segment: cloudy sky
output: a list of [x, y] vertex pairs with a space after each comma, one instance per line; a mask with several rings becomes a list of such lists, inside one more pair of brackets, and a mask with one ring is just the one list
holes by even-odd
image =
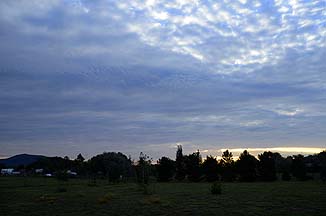
[[220, 155], [220, 149], [232, 148], [236, 152], [245, 148], [257, 151], [273, 148], [277, 151], [295, 153], [312, 153], [326, 147], [326, 3], [322, 0], [228, 0], [221, 1], [205, 0], [46, 0], [1, 0], [0, 8], [0, 158], [20, 153], [68, 156], [73, 158], [80, 152], [87, 157], [106, 151], [120, 151], [135, 158], [141, 150], [154, 158], [164, 155], [174, 158], [176, 144], [182, 144], [186, 154], [199, 149], [206, 154]]

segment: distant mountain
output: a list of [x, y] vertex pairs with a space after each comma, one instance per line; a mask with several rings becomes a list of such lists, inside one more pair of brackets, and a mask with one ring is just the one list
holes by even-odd
[[29, 165], [37, 161], [42, 158], [45, 158], [45, 156], [39, 155], [20, 154], [19, 154], [6, 159], [0, 159], [0, 164], [1, 164], [7, 167], [16, 167], [22, 165]]

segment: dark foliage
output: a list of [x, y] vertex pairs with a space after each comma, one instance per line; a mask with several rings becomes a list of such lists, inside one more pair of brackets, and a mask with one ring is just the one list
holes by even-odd
[[318, 157], [321, 169], [320, 170], [320, 176], [322, 181], [326, 182], [326, 151], [324, 151], [320, 153], [319, 152]]
[[[158, 160], [156, 165], [151, 164], [152, 160], [145, 154], [141, 153], [139, 159], [135, 164], [122, 153], [111, 152], [100, 154], [87, 161], [81, 154], [78, 154], [75, 160], [71, 160], [67, 157], [52, 157], [38, 156], [38, 160], [32, 164], [16, 166], [14, 171], [19, 171], [20, 175], [38, 175], [50, 173], [60, 180], [65, 180], [69, 177], [88, 177], [91, 181], [90, 185], [96, 185], [96, 177], [106, 178], [111, 182], [124, 181], [131, 177], [135, 177], [140, 184], [148, 184], [151, 178], [156, 176], [158, 181], [182, 180], [186, 179], [195, 182], [205, 180], [209, 182], [214, 182], [219, 180], [226, 181], [234, 181], [236, 180], [248, 182], [259, 180], [264, 181], [275, 181], [280, 174], [283, 181], [289, 181], [293, 177], [297, 180], [308, 180], [320, 172], [320, 179], [326, 182], [326, 150], [318, 154], [306, 156], [300, 155], [290, 156], [283, 158], [279, 153], [265, 152], [258, 155], [259, 161], [245, 150], [240, 156], [238, 161], [234, 162], [232, 153], [227, 150], [223, 152], [222, 159], [218, 161], [212, 156], [208, 156], [203, 163], [199, 150], [189, 155], [183, 155], [182, 146], [179, 144], [176, 154], [176, 161], [165, 157]], [[5, 168], [6, 166], [0, 164], [0, 168]], [[40, 173], [36, 169], [44, 169]], [[23, 155], [18, 155], [15, 160]]]
[[74, 166], [74, 162], [68, 159], [66, 159], [59, 157], [44, 157], [46, 158], [42, 158], [36, 162], [27, 167], [29, 168], [28, 169], [42, 168], [45, 169], [44, 172], [49, 173], [54, 173], [60, 171], [69, 170], [73, 168]]
[[206, 180], [209, 182], [213, 182], [219, 180], [219, 174], [220, 170], [218, 162], [213, 156], [207, 156], [205, 161], [204, 161], [202, 165], [204, 174], [205, 174]]
[[136, 166], [135, 165], [137, 180], [137, 182], [141, 184], [148, 184], [149, 182], [149, 178], [151, 174], [151, 159], [147, 155], [142, 152], [141, 151], [139, 158], [139, 159]]
[[160, 181], [164, 182], [168, 181], [172, 179], [175, 173], [175, 161], [171, 160], [171, 159], [166, 157], [162, 157], [162, 158], [158, 160], [157, 165], [157, 173], [158, 181]]
[[276, 176], [275, 160], [274, 155], [272, 152], [265, 152], [262, 154], [258, 155], [259, 161], [258, 170], [260, 179], [264, 181], [275, 181], [277, 177]]
[[186, 174], [186, 170], [184, 157], [183, 155], [182, 146], [180, 145], [177, 146], [176, 159], [176, 174], [175, 178], [180, 181], [185, 179]]
[[110, 182], [115, 182], [122, 178], [129, 177], [131, 174], [131, 161], [123, 154], [119, 152], [118, 153], [114, 152], [106, 152], [104, 153], [96, 156], [90, 159], [88, 163], [90, 171], [93, 174], [106, 176]]
[[84, 162], [85, 158], [81, 155], [83, 154], [78, 154], [76, 160], [76, 161], [81, 163]]
[[258, 163], [258, 161], [254, 156], [250, 155], [248, 151], [245, 150], [240, 156], [236, 163], [237, 171], [239, 175], [239, 180], [245, 182], [251, 182], [255, 181], [257, 176], [256, 172]]
[[76, 159], [74, 161], [74, 167], [73, 169], [77, 172], [79, 176], [87, 176], [87, 174], [89, 174], [88, 166], [87, 166], [88, 164], [84, 162], [85, 160], [85, 158], [80, 154], [78, 154]]
[[232, 153], [227, 150], [222, 153], [222, 158], [220, 161], [221, 170], [222, 180], [227, 182], [231, 182], [235, 180], [236, 176], [235, 169], [235, 162], [234, 162]]
[[[290, 173], [288, 174], [292, 173], [292, 164], [293, 158], [290, 156], [289, 156], [286, 158], [281, 157], [281, 159], [279, 159], [279, 163], [276, 162], [277, 167], [276, 168], [279, 173]], [[275, 156], [275, 153], [274, 154]]]
[[185, 157], [185, 159], [186, 171], [188, 180], [195, 182], [196, 182], [200, 181], [202, 173], [201, 166], [202, 159], [200, 154], [199, 149], [198, 151]]
[[299, 154], [300, 155], [295, 155], [293, 156], [292, 165], [292, 173], [295, 178], [299, 180], [306, 180], [307, 178], [306, 171], [306, 167], [304, 161], [304, 156]]

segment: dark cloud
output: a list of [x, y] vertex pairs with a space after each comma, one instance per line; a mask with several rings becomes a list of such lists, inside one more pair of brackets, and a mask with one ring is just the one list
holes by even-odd
[[[25, 152], [52, 155], [66, 155], [73, 156], [80, 152], [90, 156], [103, 151], [122, 151], [135, 157], [141, 151], [146, 151], [155, 158], [163, 154], [173, 157], [176, 143], [182, 143], [188, 151], [202, 149], [209, 153], [216, 149], [229, 147], [324, 146], [326, 138], [324, 129], [326, 124], [325, 45], [322, 41], [323, 20], [319, 12], [320, 4], [300, 3], [294, 5], [279, 1], [267, 5], [258, 1], [244, 5], [235, 1], [230, 6], [205, 4], [199, 5], [194, 2], [184, 5], [173, 1], [152, 5], [150, 0], [143, 5], [138, 1], [131, 1], [130, 5], [114, 1], [50, 1], [43, 3], [36, 1], [4, 1], [0, 3], [0, 66], [0, 146], [2, 156]], [[244, 17], [239, 26], [227, 17]], [[286, 9], [294, 11], [301, 8], [296, 15], [287, 14]], [[221, 9], [218, 15], [214, 15], [215, 6]], [[309, 8], [316, 12], [308, 16]], [[267, 15], [276, 17], [272, 19], [266, 19]]]

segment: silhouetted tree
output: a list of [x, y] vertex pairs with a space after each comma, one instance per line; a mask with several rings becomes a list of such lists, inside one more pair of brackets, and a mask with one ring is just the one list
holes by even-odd
[[320, 164], [320, 177], [323, 182], [326, 182], [326, 151], [322, 151], [324, 152], [320, 152], [318, 155], [318, 157]]
[[306, 166], [306, 172], [309, 173], [319, 173], [320, 171], [321, 166], [318, 155], [320, 154], [315, 154], [313, 155], [309, 155], [305, 157], [304, 158], [304, 162]]
[[219, 180], [219, 165], [217, 159], [212, 156], [207, 156], [205, 161], [203, 162], [202, 167], [203, 167], [203, 171], [205, 175], [207, 181], [211, 182]]
[[250, 155], [248, 151], [246, 149], [240, 156], [236, 163], [237, 169], [239, 175], [239, 179], [240, 181], [251, 182], [256, 180], [256, 172], [258, 161], [254, 156]]
[[286, 159], [282, 157], [281, 154], [277, 152], [273, 152], [272, 155], [273, 153], [273, 157], [275, 165], [275, 172], [277, 173], [281, 173], [281, 170], [282, 162]]
[[81, 175], [85, 176], [87, 173], [87, 167], [85, 161], [84, 163], [85, 159], [81, 154], [80, 155], [79, 153], [74, 161], [74, 165], [73, 169], [79, 174], [77, 175]]
[[176, 174], [175, 178], [178, 180], [184, 180], [185, 178], [186, 173], [185, 168], [185, 163], [183, 154], [182, 149], [182, 145], [178, 145], [177, 147], [176, 158]]
[[80, 162], [84, 162], [85, 158], [81, 155], [83, 154], [78, 154], [76, 160], [76, 161]]
[[198, 151], [185, 157], [186, 171], [188, 179], [188, 180], [196, 182], [200, 181], [200, 178], [202, 174], [201, 169], [201, 165], [202, 159], [199, 150]]
[[286, 157], [288, 158], [283, 158], [280, 163], [278, 169], [277, 167], [278, 171], [282, 174], [282, 180], [287, 181], [291, 180], [291, 176], [292, 164], [293, 158], [290, 156]]
[[273, 153], [269, 151], [270, 152], [263, 152], [263, 153], [258, 155], [259, 161], [258, 170], [260, 178], [264, 181], [275, 181], [276, 179], [276, 175], [275, 162], [274, 155]]
[[110, 182], [118, 181], [121, 177], [127, 177], [130, 175], [131, 171], [131, 161], [123, 154], [119, 152], [118, 153], [114, 152], [104, 152], [104, 153], [96, 156], [90, 159], [89, 164], [89, 166], [91, 173], [96, 174], [101, 174], [107, 177]]
[[147, 184], [149, 183], [149, 179], [151, 168], [151, 159], [147, 155], [142, 152], [141, 151], [136, 167], [137, 182], [143, 184]]
[[221, 172], [222, 177], [222, 181], [227, 181], [229, 182], [234, 181], [236, 175], [235, 174], [235, 161], [234, 163], [232, 152], [230, 152], [227, 150], [222, 153], [222, 159], [220, 160]]
[[304, 156], [300, 154], [299, 155], [295, 155], [293, 156], [292, 167], [292, 173], [295, 178], [299, 180], [306, 180], [307, 176], [306, 175], [306, 169], [304, 161]]
[[166, 157], [162, 157], [162, 158], [158, 160], [157, 165], [157, 173], [158, 181], [168, 181], [172, 179], [174, 175], [175, 171], [175, 161], [171, 160], [171, 159]]
[[65, 159], [61, 157], [42, 157], [42, 158], [32, 164], [28, 166], [29, 169], [42, 168], [43, 168], [45, 173], [52, 173], [61, 171], [65, 171], [74, 167], [74, 162], [68, 159]]

